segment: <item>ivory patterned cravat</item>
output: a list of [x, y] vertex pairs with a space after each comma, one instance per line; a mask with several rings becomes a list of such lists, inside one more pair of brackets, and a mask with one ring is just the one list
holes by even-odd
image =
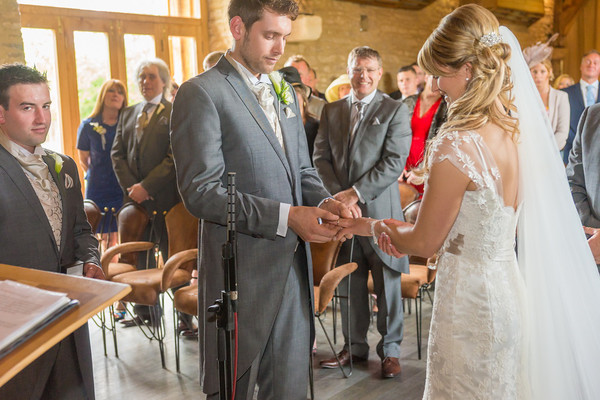
[[151, 103], [146, 103], [143, 108], [142, 112], [137, 117], [135, 129], [136, 129], [136, 136], [138, 141], [140, 140], [143, 134], [144, 129], [148, 125], [149, 121], [148, 114], [149, 110], [155, 105]]
[[588, 85], [586, 88], [586, 107], [588, 107], [594, 104], [595, 102], [594, 89], [593, 85]]
[[285, 149], [279, 119], [274, 104], [274, 98], [271, 92], [270, 85], [264, 82], [258, 82], [256, 85], [250, 86], [251, 91], [256, 95], [257, 99], [267, 118], [272, 128], [281, 147]]
[[351, 115], [351, 128], [350, 133], [349, 148], [352, 147], [354, 140], [356, 132], [364, 116], [364, 112], [366, 104], [360, 101], [353, 102], [353, 109]]
[[50, 173], [49, 168], [41, 154], [31, 154], [9, 140], [0, 131], [0, 143], [19, 163], [36, 194], [49, 221], [57, 246], [60, 252], [63, 213], [61, 196], [57, 185]]

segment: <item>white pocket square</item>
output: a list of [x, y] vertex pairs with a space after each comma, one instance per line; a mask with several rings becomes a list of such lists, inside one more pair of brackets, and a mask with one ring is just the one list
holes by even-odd
[[74, 186], [74, 182], [72, 177], [70, 175], [66, 174], [64, 175], [65, 183], [65, 188], [68, 189], [72, 188]]
[[286, 116], [288, 119], [291, 118], [296, 117], [296, 114], [290, 109], [292, 108], [287, 107], [286, 109], [285, 107], [285, 112]]
[[373, 120], [371, 125], [376, 126], [376, 125], [380, 125], [380, 122], [378, 118], [376, 116]]

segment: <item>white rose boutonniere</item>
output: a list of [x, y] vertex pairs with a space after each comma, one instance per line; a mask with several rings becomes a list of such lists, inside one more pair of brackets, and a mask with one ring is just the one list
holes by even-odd
[[98, 133], [101, 137], [102, 149], [105, 150], [106, 144], [106, 140], [105, 136], [106, 132], [107, 132], [105, 128], [97, 122], [90, 122], [90, 126], [92, 126], [93, 130]]
[[54, 159], [55, 163], [55, 172], [58, 174], [56, 175], [60, 174], [61, 171], [63, 166], [63, 160], [61, 156], [55, 153], [50, 153], [49, 155]]
[[283, 78], [282, 74], [277, 71], [273, 71], [268, 75], [273, 85], [278, 98], [280, 102], [284, 103], [286, 105], [293, 104], [293, 96], [291, 92], [292, 88]]

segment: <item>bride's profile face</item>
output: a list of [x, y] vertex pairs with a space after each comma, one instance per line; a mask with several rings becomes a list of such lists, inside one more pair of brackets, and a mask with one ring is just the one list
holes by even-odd
[[465, 93], [468, 82], [470, 78], [470, 68], [466, 65], [457, 69], [446, 67], [441, 68], [443, 72], [445, 72], [444, 76], [433, 76], [432, 89], [434, 91], [438, 90], [444, 97], [447, 103], [451, 103], [461, 97]]

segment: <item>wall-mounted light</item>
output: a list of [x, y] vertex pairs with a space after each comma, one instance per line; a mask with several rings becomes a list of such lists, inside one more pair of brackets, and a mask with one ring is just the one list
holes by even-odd
[[363, 13], [360, 17], [360, 31], [363, 32], [369, 31], [368, 30], [368, 16], [364, 14]]

